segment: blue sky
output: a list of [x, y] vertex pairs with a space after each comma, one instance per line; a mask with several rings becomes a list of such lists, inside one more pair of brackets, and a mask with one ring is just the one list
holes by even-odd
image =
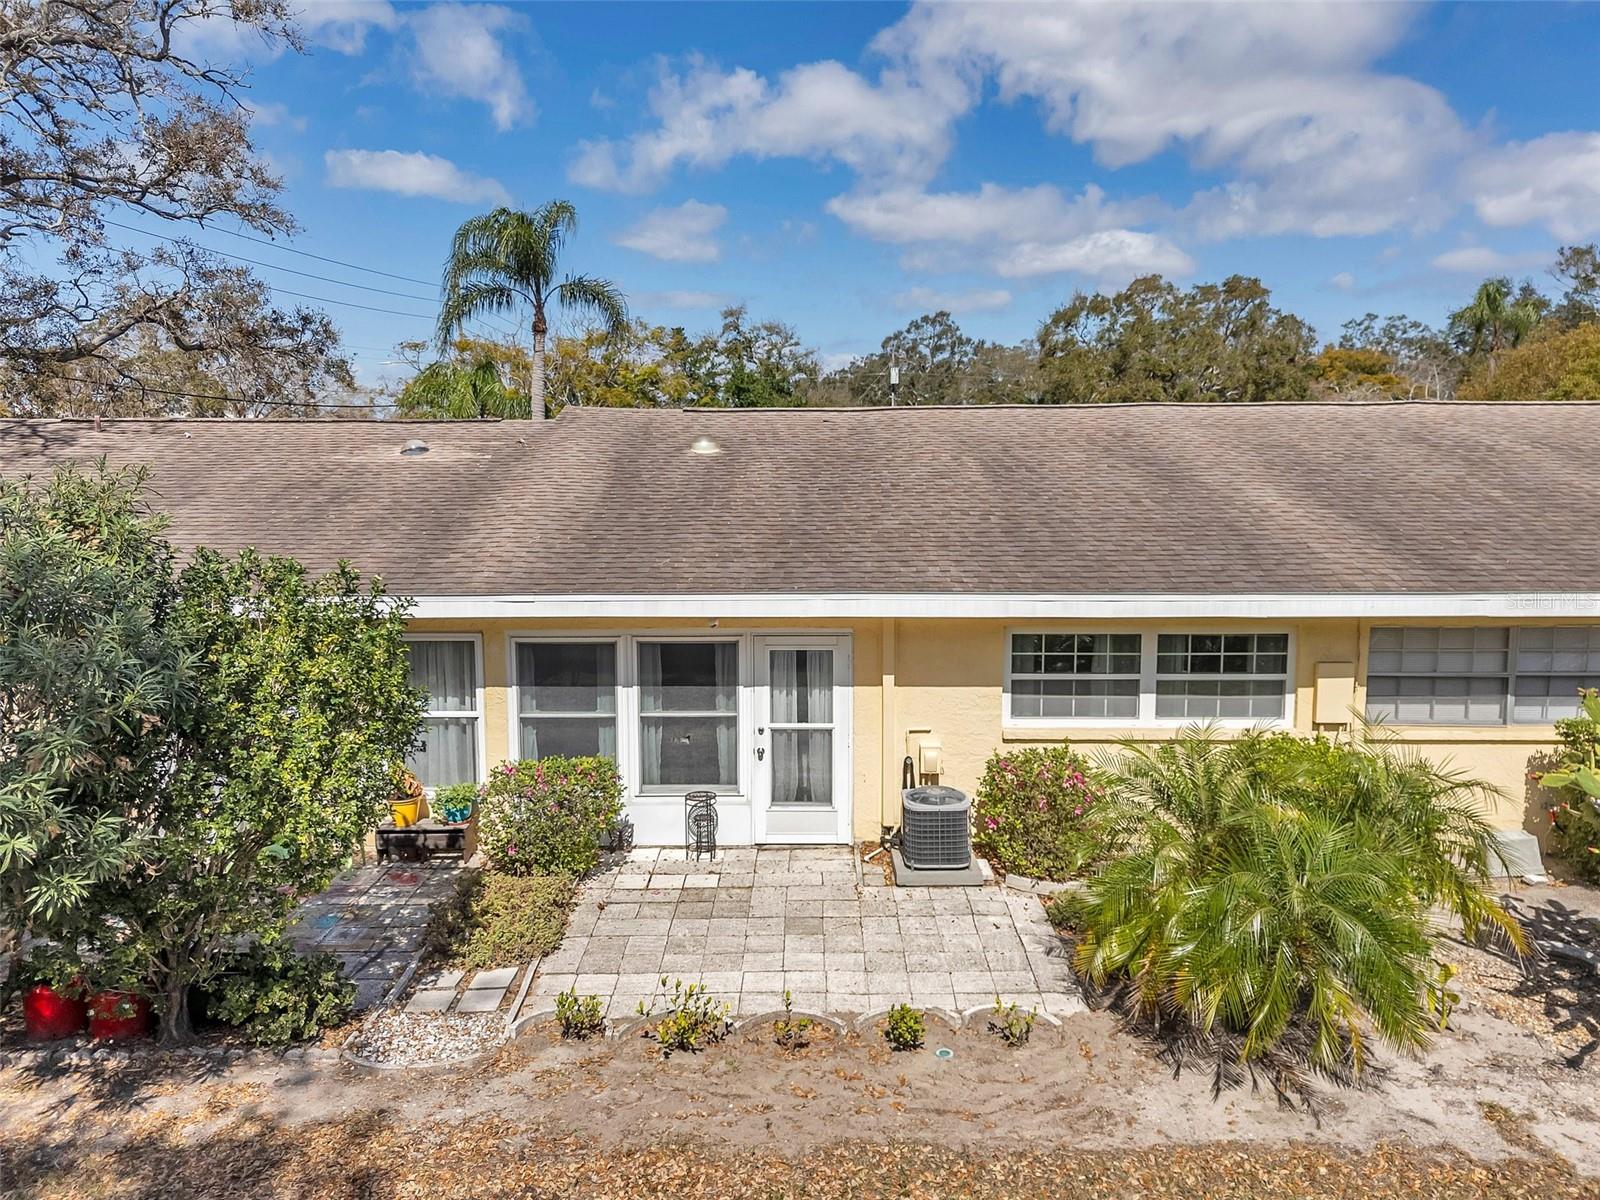
[[1436, 323], [1488, 272], [1546, 278], [1556, 246], [1600, 236], [1600, 106], [1592, 86], [1600, 7], [1590, 5], [1254, 6], [753, 4], [463, 5], [311, 0], [304, 12], [308, 54], [274, 53], [220, 21], [207, 22], [190, 49], [215, 61], [250, 61], [255, 140], [285, 177], [288, 205], [304, 225], [294, 247], [423, 282], [401, 282], [208, 234], [198, 239], [225, 251], [410, 295], [387, 296], [265, 269], [279, 288], [418, 314], [403, 317], [332, 304], [368, 383], [378, 380], [395, 339], [424, 335], [449, 234], [464, 217], [503, 201], [530, 208], [556, 195], [573, 200], [582, 220], [569, 265], [619, 282], [639, 316], [701, 330], [728, 301], [789, 322], [832, 363], [864, 351], [919, 312], [948, 306], [971, 334], [1014, 341], [1077, 289], [1114, 288], [1149, 270], [1186, 282], [1254, 273], [1327, 337], [1349, 316], [1402, 311]]

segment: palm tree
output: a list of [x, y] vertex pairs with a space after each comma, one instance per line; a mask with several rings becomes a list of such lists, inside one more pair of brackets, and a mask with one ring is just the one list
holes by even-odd
[[531, 213], [502, 207], [465, 221], [454, 235], [442, 282], [443, 299], [436, 337], [443, 349], [470, 319], [488, 314], [514, 314], [525, 310], [530, 314], [533, 345], [530, 385], [530, 415], [544, 412], [547, 306], [552, 300], [567, 309], [597, 317], [610, 333], [626, 329], [628, 317], [624, 295], [610, 281], [573, 274], [556, 283], [558, 263], [565, 239], [576, 229], [576, 210], [567, 200], [553, 200]]
[[459, 420], [490, 418], [530, 418], [532, 414], [528, 395], [518, 395], [515, 388], [507, 386], [502, 376], [500, 362], [491, 354], [480, 352], [466, 358], [442, 359], [429, 364], [408, 381], [396, 402], [395, 412], [398, 417], [440, 417]]
[[1501, 277], [1486, 280], [1479, 286], [1471, 303], [1453, 314], [1450, 319], [1458, 343], [1473, 356], [1487, 349], [1491, 357], [1507, 346], [1515, 346], [1541, 321], [1544, 306], [1527, 286], [1514, 293], [1509, 279]]

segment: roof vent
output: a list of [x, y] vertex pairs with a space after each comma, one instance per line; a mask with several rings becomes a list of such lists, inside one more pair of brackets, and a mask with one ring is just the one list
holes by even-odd
[[689, 448], [691, 453], [704, 456], [716, 455], [722, 453], [722, 447], [710, 437], [702, 436], [694, 441]]
[[430, 449], [429, 444], [420, 439], [414, 438], [406, 441], [402, 446], [399, 452], [402, 456], [414, 457], [428, 453]]

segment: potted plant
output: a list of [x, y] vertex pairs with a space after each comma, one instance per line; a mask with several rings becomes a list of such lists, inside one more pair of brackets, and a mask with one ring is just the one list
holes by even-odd
[[416, 824], [420, 818], [424, 797], [423, 786], [413, 773], [402, 767], [398, 777], [394, 796], [391, 800], [391, 812], [395, 827], [404, 828]]
[[123, 947], [115, 947], [86, 969], [91, 988], [88, 998], [88, 1028], [91, 1039], [107, 1041], [124, 1041], [146, 1036], [150, 1030], [152, 1013], [149, 997], [139, 991], [140, 979], [128, 953]]
[[478, 794], [476, 786], [471, 784], [457, 784], [437, 789], [430, 802], [430, 810], [435, 817], [447, 824], [454, 825], [464, 824], [470, 819]]
[[81, 963], [75, 954], [61, 947], [40, 945], [32, 948], [27, 957], [14, 967], [8, 990], [21, 990], [25, 1033], [31, 1040], [55, 1040], [75, 1036], [84, 1030], [88, 1017]]

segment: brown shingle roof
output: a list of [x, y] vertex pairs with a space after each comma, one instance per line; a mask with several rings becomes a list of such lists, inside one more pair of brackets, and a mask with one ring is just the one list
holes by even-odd
[[[343, 556], [411, 595], [672, 594], [760, 592], [1229, 593], [1600, 591], [1600, 545], [1592, 497], [1563, 462], [1584, 461], [1600, 431], [1600, 405], [1339, 404], [821, 410], [565, 410], [555, 421], [494, 423], [121, 421], [0, 421], [0, 474], [39, 472], [64, 459], [149, 463], [157, 503], [172, 513], [177, 541], [293, 554], [320, 568]], [[412, 458], [397, 452], [408, 437], [424, 438], [432, 450]], [[702, 435], [722, 447], [714, 456], [688, 452]]]

